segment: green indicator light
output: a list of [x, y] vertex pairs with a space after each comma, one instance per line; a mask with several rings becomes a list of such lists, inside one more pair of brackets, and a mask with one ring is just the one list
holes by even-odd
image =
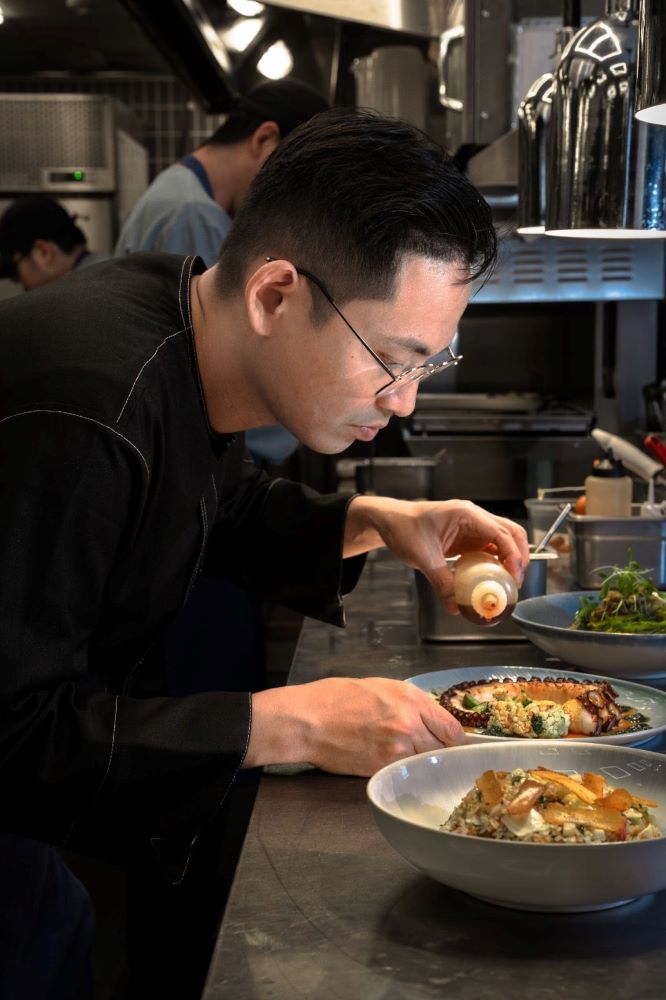
[[84, 179], [84, 172], [80, 170], [75, 170], [73, 173], [73, 179], [79, 181]]

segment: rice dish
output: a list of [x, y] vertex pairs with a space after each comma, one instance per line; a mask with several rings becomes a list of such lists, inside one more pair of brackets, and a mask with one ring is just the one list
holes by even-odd
[[486, 771], [476, 779], [475, 784], [440, 828], [446, 832], [493, 839], [540, 843], [592, 844], [654, 839], [663, 836], [649, 808], [656, 808], [656, 802], [633, 795], [625, 789], [607, 785], [602, 775], [589, 772], [582, 774], [557, 772], [542, 768], [526, 770], [518, 768], [511, 771]]

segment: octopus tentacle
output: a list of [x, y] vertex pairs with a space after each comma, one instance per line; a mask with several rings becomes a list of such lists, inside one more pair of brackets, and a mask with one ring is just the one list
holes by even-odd
[[514, 679], [469, 680], [452, 686], [440, 695], [439, 702], [465, 726], [484, 729], [490, 721], [491, 711], [463, 707], [462, 700], [467, 693], [481, 703], [492, 700], [496, 690], [503, 689], [510, 699], [525, 694], [532, 702], [545, 701], [562, 706], [573, 717], [570, 732], [576, 731], [591, 735], [598, 735], [613, 728], [622, 719], [622, 713], [616, 702], [617, 693], [609, 682], [593, 682], [570, 678], [531, 678], [518, 677]]

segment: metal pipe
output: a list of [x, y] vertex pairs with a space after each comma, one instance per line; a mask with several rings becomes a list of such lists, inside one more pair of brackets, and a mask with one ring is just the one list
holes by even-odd
[[666, 0], [642, 0], [639, 18], [637, 67], [637, 92], [636, 107], [637, 117], [641, 120], [662, 126], [666, 124]]
[[581, 7], [580, 0], [564, 0], [563, 7], [563, 26], [579, 29], [581, 21]]

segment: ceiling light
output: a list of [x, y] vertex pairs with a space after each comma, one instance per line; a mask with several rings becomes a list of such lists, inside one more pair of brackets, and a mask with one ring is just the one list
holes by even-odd
[[638, 34], [636, 115], [640, 120], [659, 125], [666, 125], [666, 54], [664, 50], [666, 41], [666, 0], [643, 0], [640, 9]]
[[2, 9], [0, 6], [0, 24], [4, 23], [4, 14]]
[[275, 80], [280, 79], [288, 75], [293, 68], [294, 63], [291, 52], [284, 42], [280, 40], [271, 45], [264, 53], [257, 64], [257, 68], [260, 73], [267, 78]]
[[228, 6], [242, 16], [250, 17], [254, 17], [262, 13], [265, 9], [265, 5], [255, 0], [227, 0]]
[[264, 25], [264, 18], [253, 18], [251, 19], [239, 19], [230, 27], [222, 32], [222, 38], [227, 48], [236, 52], [244, 52], [254, 41]]
[[633, 0], [607, 0], [606, 15], [581, 28], [566, 46], [556, 70], [547, 145], [547, 179], [546, 234], [555, 236], [611, 238], [666, 238], [666, 130], [635, 121], [633, 112], [638, 19]]

